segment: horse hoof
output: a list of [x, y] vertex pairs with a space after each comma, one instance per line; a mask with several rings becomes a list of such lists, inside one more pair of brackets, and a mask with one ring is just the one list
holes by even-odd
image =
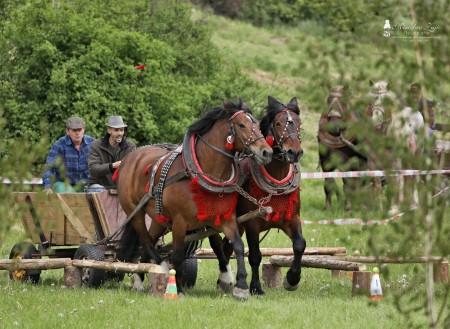
[[217, 288], [222, 290], [225, 293], [230, 293], [233, 291], [233, 287], [235, 283], [234, 280], [234, 276], [230, 265], [227, 265], [227, 272], [220, 273], [219, 278], [217, 282]]
[[388, 211], [388, 215], [391, 216], [397, 215], [399, 212], [399, 208], [396, 206], [392, 206], [390, 210]]
[[163, 269], [165, 272], [167, 279], [169, 276], [169, 267], [167, 263], [168, 262], [162, 261], [160, 264], [160, 265]]
[[299, 285], [300, 284], [297, 284], [293, 286], [289, 284], [286, 277], [285, 277], [283, 281], [283, 286], [286, 290], [290, 291], [294, 291], [298, 289]]
[[249, 289], [243, 289], [236, 287], [234, 287], [233, 290], [233, 297], [238, 300], [243, 301], [244, 301], [248, 300], [250, 296]]
[[231, 293], [233, 290], [233, 284], [229, 282], [226, 282], [220, 280], [220, 278], [217, 282], [217, 289], [219, 289], [223, 291], [225, 293]]
[[142, 281], [139, 275], [137, 274], [133, 274], [132, 278], [131, 276], [132, 287], [132, 291], [141, 292], [145, 291], [144, 290], [144, 286]]
[[253, 289], [252, 288], [251, 293], [252, 296], [261, 297], [265, 295], [265, 292], [263, 290], [259, 289]]

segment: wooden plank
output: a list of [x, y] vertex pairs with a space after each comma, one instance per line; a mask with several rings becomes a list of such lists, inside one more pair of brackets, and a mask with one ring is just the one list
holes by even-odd
[[61, 194], [58, 193], [57, 196], [60, 201], [60, 205], [64, 212], [67, 218], [70, 222], [75, 228], [80, 235], [86, 239], [84, 243], [93, 243], [95, 242], [93, 237], [89, 231], [87, 230], [83, 224], [66, 203]]

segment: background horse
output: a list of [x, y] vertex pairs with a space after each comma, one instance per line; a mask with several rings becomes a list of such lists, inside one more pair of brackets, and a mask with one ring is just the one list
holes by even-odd
[[[218, 107], [208, 112], [200, 119], [190, 126], [184, 140], [181, 154], [179, 148], [170, 152], [166, 149], [152, 146], [139, 148], [128, 155], [122, 162], [118, 176], [117, 186], [119, 199], [123, 209], [128, 215], [136, 211], [129, 224], [138, 235], [144, 251], [144, 259], [149, 257], [159, 264], [163, 264], [163, 260], [158, 254], [153, 243], [166, 232], [167, 228], [172, 229], [173, 249], [171, 257], [172, 264], [176, 272], [177, 286], [179, 293], [183, 292], [181, 284], [182, 272], [182, 262], [184, 258], [184, 241], [187, 232], [197, 230], [206, 226], [212, 226], [222, 231], [233, 247], [237, 261], [237, 280], [232, 295], [239, 299], [247, 299], [249, 295], [244, 259], [244, 246], [237, 227], [235, 211], [237, 200], [237, 189], [243, 180], [239, 164], [234, 154], [238, 152], [248, 155], [261, 164], [266, 164], [271, 161], [272, 151], [260, 132], [258, 122], [253, 118], [249, 109], [240, 99], [238, 103], [226, 101], [223, 107]], [[148, 233], [145, 226], [144, 216], [146, 212], [153, 220]], [[124, 248], [130, 248], [125, 243]]]
[[[347, 86], [342, 86], [338, 85], [330, 90], [327, 100], [328, 109], [326, 113], [323, 113], [320, 119], [318, 133], [319, 158], [320, 166], [323, 172], [331, 172], [335, 170], [342, 171], [354, 171], [365, 170], [367, 167], [367, 159], [365, 155], [358, 150], [358, 140], [355, 136], [354, 131], [355, 126], [361, 121], [360, 117], [356, 112], [349, 110], [348, 105], [350, 94]], [[352, 206], [351, 200], [353, 198], [351, 193], [357, 191], [361, 184], [361, 179], [355, 178], [343, 178], [343, 186], [345, 201], [345, 210], [351, 210]], [[335, 192], [339, 201], [340, 198], [339, 190], [334, 178], [324, 178], [325, 206], [326, 209], [330, 208], [332, 196]]]
[[[301, 276], [301, 259], [307, 244], [302, 234], [300, 218], [300, 171], [297, 164], [303, 153], [301, 146], [300, 131], [301, 124], [299, 107], [296, 98], [292, 98], [286, 106], [269, 95], [266, 114], [261, 121], [261, 130], [274, 151], [271, 163], [264, 166], [258, 164], [252, 159], [245, 159], [243, 166], [249, 178], [244, 187], [251, 197], [259, 201], [261, 205], [272, 207], [273, 212], [266, 216], [261, 215], [240, 225], [241, 235], [245, 229], [249, 252], [248, 258], [252, 271], [250, 293], [257, 295], [263, 295], [259, 273], [259, 267], [262, 259], [259, 236], [261, 232], [274, 228], [281, 229], [292, 241], [294, 253], [294, 260], [284, 279], [284, 286], [288, 291], [297, 289]], [[258, 208], [251, 200], [240, 195], [237, 208], [237, 215], [240, 216]], [[225, 238], [224, 245], [225, 252], [228, 258], [231, 256], [232, 250]]]
[[[370, 120], [375, 131], [376, 136], [367, 138], [367, 142], [370, 146], [371, 150], [369, 158], [369, 165], [371, 170], [382, 169], [392, 169], [396, 170], [409, 169], [415, 169], [414, 164], [419, 157], [423, 155], [424, 144], [422, 140], [424, 125], [424, 120], [420, 112], [416, 111], [409, 107], [405, 107], [399, 111], [395, 109], [400, 106], [394, 93], [388, 89], [388, 83], [385, 81], [379, 81], [374, 83], [370, 81], [371, 89], [368, 95], [373, 99], [366, 112], [369, 116]], [[418, 204], [418, 195], [415, 182], [415, 178], [411, 176], [395, 176], [395, 184], [398, 189], [395, 193], [394, 204], [390, 211], [391, 214], [397, 213], [399, 204], [405, 201], [405, 195], [410, 195], [412, 198], [408, 200], [413, 206]], [[375, 188], [381, 192], [381, 180], [375, 179]]]

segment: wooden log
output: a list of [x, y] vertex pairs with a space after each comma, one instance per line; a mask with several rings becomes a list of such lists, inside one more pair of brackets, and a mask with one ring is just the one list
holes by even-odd
[[352, 282], [352, 296], [363, 295], [368, 296], [370, 291], [371, 273], [372, 272], [366, 271], [353, 271]]
[[74, 259], [71, 265], [77, 267], [84, 267], [100, 269], [108, 271], [118, 272], [137, 273], [148, 273], [152, 272], [159, 273], [162, 271], [164, 271], [160, 265], [148, 263], [128, 263], [116, 262], [100, 261], [85, 259]]
[[[313, 256], [303, 256], [301, 262], [302, 266], [306, 267], [317, 268], [321, 268], [339, 270], [354, 271], [358, 271], [360, 265], [356, 263], [342, 260], [332, 259], [336, 256], [329, 257]], [[270, 263], [276, 266], [285, 267], [290, 267], [294, 256], [273, 256], [269, 258]]]
[[80, 287], [82, 283], [82, 272], [81, 268], [74, 267], [74, 266], [69, 265], [64, 268], [64, 283], [65, 287], [69, 288], [73, 288]]
[[404, 257], [392, 258], [380, 256], [379, 257], [373, 256], [354, 256], [336, 255], [332, 257], [335, 259], [352, 262], [363, 263], [370, 263], [374, 264], [385, 263], [394, 263], [398, 264], [417, 263], [439, 263], [443, 261], [443, 257], [433, 256], [428, 258], [426, 257], [414, 257], [406, 258]]
[[168, 279], [164, 270], [160, 265], [160, 270], [155, 269], [155, 271], [148, 272], [147, 274], [148, 282], [148, 286], [147, 286], [149, 294], [157, 296], [163, 296], [165, 292], [167, 284]]
[[265, 286], [269, 288], [280, 288], [282, 285], [282, 275], [281, 268], [272, 264], [268, 263], [266, 263], [262, 265], [262, 279], [264, 283]]
[[0, 259], [0, 269], [5, 270], [30, 270], [35, 269], [33, 270], [38, 270], [59, 269], [64, 268], [71, 262], [71, 258], [57, 258], [53, 259]]
[[[315, 247], [309, 248], [308, 246], [305, 250], [304, 255], [327, 255], [346, 254], [346, 247]], [[278, 255], [284, 256], [289, 256], [294, 255], [292, 248], [260, 248], [263, 257], [268, 257]], [[211, 248], [201, 248], [196, 251], [196, 256], [216, 256]], [[248, 248], [245, 248], [245, 255], [248, 256]]]

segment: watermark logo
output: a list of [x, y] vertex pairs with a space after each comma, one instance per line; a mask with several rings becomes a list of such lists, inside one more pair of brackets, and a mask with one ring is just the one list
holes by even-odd
[[402, 39], [412, 41], [416, 39], [420, 41], [426, 41], [434, 38], [438, 38], [442, 37], [437, 32], [441, 30], [440, 24], [428, 23], [424, 25], [400, 23], [393, 23], [387, 18], [384, 23], [382, 35], [383, 37], [388, 38]]

